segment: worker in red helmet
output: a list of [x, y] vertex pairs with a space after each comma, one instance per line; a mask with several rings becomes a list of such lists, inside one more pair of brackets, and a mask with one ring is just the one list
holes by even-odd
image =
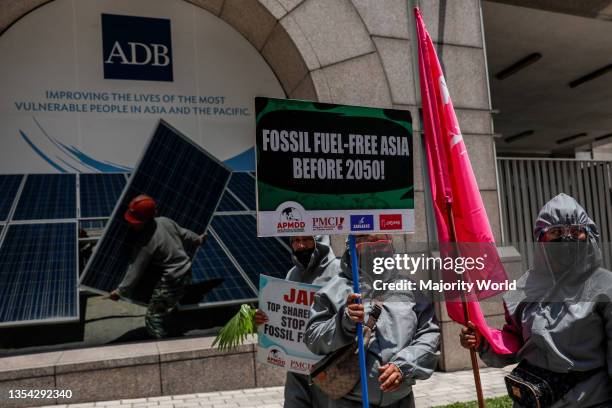
[[174, 334], [178, 334], [173, 324], [173, 313], [191, 281], [191, 272], [192, 260], [190, 254], [205, 241], [206, 235], [199, 235], [178, 225], [175, 221], [165, 217], [157, 217], [156, 203], [154, 199], [146, 195], [139, 195], [130, 202], [124, 217], [132, 229], [138, 232], [134, 245], [127, 272], [116, 290], [109, 295], [110, 299], [117, 300], [121, 297], [128, 297], [143, 275], [149, 270], [161, 271], [161, 279], [154, 288], [145, 317], [145, 325], [150, 335], [156, 338], [163, 338]]

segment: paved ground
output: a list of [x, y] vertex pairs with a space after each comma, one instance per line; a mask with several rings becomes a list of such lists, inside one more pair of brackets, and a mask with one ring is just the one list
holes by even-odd
[[[245, 408], [249, 407], [270, 408], [281, 408], [283, 403], [283, 387], [263, 388], [172, 396], [88, 403], [83, 404], [55, 405], [48, 407], [77, 408], [103, 407], [114, 408]], [[435, 373], [430, 380], [418, 383], [414, 388], [417, 408], [422, 408], [447, 404], [458, 401], [468, 401], [476, 399], [474, 388], [473, 376], [471, 370], [451, 373]], [[486, 368], [481, 370], [481, 375], [484, 393], [487, 398], [506, 394], [503, 377], [510, 369], [502, 369]]]

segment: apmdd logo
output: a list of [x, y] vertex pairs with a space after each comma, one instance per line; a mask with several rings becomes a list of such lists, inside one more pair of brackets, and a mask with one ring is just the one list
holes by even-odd
[[267, 358], [267, 362], [271, 364], [283, 367], [285, 366], [286, 362], [285, 358], [283, 356], [284, 353], [281, 350], [273, 348], [269, 350]]
[[364, 231], [373, 230], [373, 215], [351, 215], [350, 217], [351, 227], [351, 231]]
[[402, 229], [402, 218], [401, 214], [381, 214], [379, 217], [380, 230], [398, 230]]
[[277, 224], [277, 233], [284, 233], [288, 232], [292, 233], [299, 232], [304, 232], [306, 224], [302, 219], [302, 215], [300, 211], [297, 207], [291, 206], [287, 206], [280, 210], [279, 222]]
[[171, 32], [169, 19], [152, 18], [106, 14], [102, 14], [103, 63], [105, 79], [124, 79], [158, 81], [173, 81]]

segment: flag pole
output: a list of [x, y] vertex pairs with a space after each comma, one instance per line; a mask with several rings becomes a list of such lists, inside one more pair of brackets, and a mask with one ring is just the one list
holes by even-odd
[[[478, 403], [479, 408], [485, 408], [486, 405], [483, 394], [480, 374], [478, 362], [475, 350], [472, 348], [469, 349], [472, 368], [475, 384]], [[451, 241], [453, 244], [455, 255], [459, 255], [459, 250], [457, 245], [455, 228], [454, 217], [452, 211], [452, 201], [447, 201], [446, 206], [449, 225], [449, 229]], [[466, 328], [467, 326], [467, 322], [470, 321], [469, 311], [467, 305], [467, 300], [462, 286], [460, 289], [460, 294], [461, 300], [465, 323]], [[459, 275], [461, 280], [463, 280], [462, 275]]]
[[[369, 408], [369, 400], [367, 378], [363, 330], [363, 324], [358, 322], [357, 329], [359, 359], [361, 384], [362, 404], [363, 408]], [[359, 274], [357, 262], [356, 242], [354, 234], [349, 234], [349, 247], [351, 258], [351, 264], [353, 284], [353, 291], [356, 295], [360, 293], [360, 289]], [[362, 302], [362, 299], [357, 301]]]
[[[434, 85], [428, 83], [424, 78], [428, 68], [431, 64], [427, 52], [425, 52], [426, 44], [424, 41], [424, 37], [427, 33], [421, 18], [419, 7], [414, 7], [414, 12], [417, 25], [416, 29], [419, 59], [419, 79], [422, 98], [421, 102], [423, 107], [424, 115], [427, 110], [433, 111], [431, 95], [435, 94], [435, 90], [429, 88]], [[449, 228], [449, 241], [454, 244], [455, 254], [457, 254], [458, 250], [454, 219], [452, 212], [452, 197], [451, 190], [446, 184], [447, 175], [443, 174], [440, 178], [442, 186], [439, 190], [443, 191]], [[479, 408], [485, 408], [485, 404], [483, 396], [478, 362], [476, 357], [475, 350], [470, 349], [470, 355], [476, 390]], [[425, 120], [423, 125], [425, 132], [432, 132], [431, 138], [434, 142], [430, 154], [435, 154], [437, 163], [441, 163], [439, 147], [435, 141], [436, 136], [434, 129], [442, 129], [435, 114], [428, 118], [431, 122]], [[465, 324], [466, 326], [470, 318], [465, 294], [461, 288], [460, 292]], [[438, 170], [444, 174], [444, 169], [441, 165]], [[430, 182], [434, 175], [430, 173]], [[432, 141], [427, 141], [427, 143], [432, 143]], [[429, 161], [433, 160], [430, 156]]]

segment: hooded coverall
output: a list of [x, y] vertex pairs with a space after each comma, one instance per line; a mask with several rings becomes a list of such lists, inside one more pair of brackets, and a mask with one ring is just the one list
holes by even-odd
[[556, 245], [536, 243], [534, 266], [517, 281], [518, 290], [504, 295], [506, 310], [506, 323], [503, 330], [515, 334], [523, 346], [516, 353], [508, 355], [497, 355], [484, 338], [479, 355], [488, 366], [500, 367], [525, 360], [532, 365], [558, 373], [595, 370], [594, 374], [578, 383], [554, 404], [552, 408], [612, 407], [612, 307], [610, 301], [612, 290], [612, 273], [601, 267], [601, 253], [597, 241], [597, 228], [581, 206], [571, 196], [560, 194], [548, 202], [539, 213], [534, 231], [534, 237], [537, 241], [543, 230], [550, 226], [577, 225], [588, 226], [587, 241], [582, 244], [572, 243]]
[[[368, 379], [369, 402], [371, 407], [414, 407], [414, 399], [411, 387], [417, 379], [422, 380], [431, 376], [438, 362], [440, 330], [435, 317], [433, 306], [428, 300], [418, 294], [410, 292], [379, 294], [373, 288], [371, 273], [361, 273], [360, 283], [366, 316], [373, 309], [369, 299], [384, 297], [381, 313], [366, 349], [366, 364]], [[342, 273], [329, 281], [315, 296], [315, 300], [311, 310], [311, 316], [306, 329], [306, 344], [313, 353], [327, 355], [355, 341], [356, 325], [345, 313], [347, 297], [352, 291], [353, 286], [349, 251], [346, 251], [342, 259]], [[378, 368], [388, 363], [394, 363], [403, 373], [403, 381], [397, 390], [390, 392], [381, 392], [378, 378], [380, 374]], [[361, 407], [361, 386], [359, 382], [351, 392], [340, 400], [330, 400], [328, 407]], [[401, 279], [393, 269], [375, 277], [387, 282], [391, 282]]]
[[[294, 266], [289, 271], [286, 277], [286, 280], [322, 286], [332, 278], [340, 273], [340, 263], [329, 244], [327, 237], [316, 240], [313, 253], [307, 266], [302, 265], [295, 255], [291, 256]], [[310, 386], [308, 376], [291, 372], [287, 372], [284, 394], [284, 408], [309, 408], [314, 407], [318, 408], [327, 407], [328, 401], [327, 396], [315, 386]]]

